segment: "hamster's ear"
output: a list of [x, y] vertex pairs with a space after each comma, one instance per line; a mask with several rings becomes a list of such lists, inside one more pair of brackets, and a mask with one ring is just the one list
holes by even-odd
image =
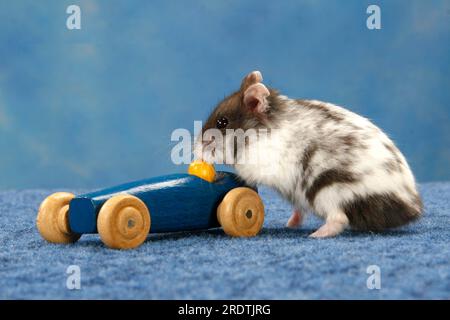
[[266, 98], [270, 95], [269, 90], [261, 83], [256, 83], [251, 85], [246, 89], [244, 93], [243, 98], [244, 105], [252, 111], [260, 113], [266, 112], [269, 108], [268, 102]]
[[242, 81], [240, 91], [243, 92], [244, 92], [252, 85], [257, 83], [261, 83], [263, 79], [260, 71], [251, 71]]

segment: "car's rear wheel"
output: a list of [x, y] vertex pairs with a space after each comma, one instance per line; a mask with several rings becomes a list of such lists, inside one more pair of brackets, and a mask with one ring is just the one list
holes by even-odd
[[115, 196], [106, 201], [99, 213], [97, 220], [97, 228], [100, 236], [104, 244], [113, 249], [128, 249], [137, 247], [145, 241], [150, 230], [151, 222], [150, 214], [146, 205], [138, 198], [131, 195], [124, 194]]
[[72, 243], [77, 241], [81, 235], [71, 231], [69, 223], [69, 206], [70, 202], [74, 197], [73, 193], [62, 192], [58, 192], [47, 197], [40, 206], [36, 222], [38, 231], [45, 240], [54, 243]]
[[226, 234], [237, 237], [251, 237], [257, 235], [261, 229], [264, 221], [264, 205], [257, 192], [249, 188], [243, 187], [239, 187], [228, 192], [220, 204], [217, 211], [217, 217]]

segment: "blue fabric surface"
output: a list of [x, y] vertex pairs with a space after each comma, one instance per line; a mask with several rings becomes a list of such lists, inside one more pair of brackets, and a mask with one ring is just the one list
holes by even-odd
[[[234, 239], [227, 236], [219, 229], [202, 232], [153, 235], [138, 249], [129, 251], [116, 251], [105, 248], [97, 235], [84, 236], [74, 245], [52, 245], [41, 239], [35, 227], [35, 219], [38, 205], [52, 190], [5, 191], [0, 193], [0, 298], [63, 299], [103, 298], [122, 299], [307, 299], [311, 298], [372, 299], [450, 298], [450, 183], [431, 183], [420, 185], [427, 212], [424, 218], [416, 224], [382, 234], [357, 233], [349, 231], [337, 238], [321, 240], [310, 239], [306, 236], [320, 225], [320, 221], [310, 215], [302, 229], [289, 231], [284, 226], [290, 214], [290, 207], [269, 190], [262, 188], [261, 193], [266, 205], [266, 222], [261, 234], [252, 239]], [[79, 265], [81, 269], [81, 290], [66, 289], [66, 270], [69, 265]], [[381, 269], [381, 290], [369, 290], [366, 285], [368, 275], [365, 271], [369, 265], [378, 265]]]

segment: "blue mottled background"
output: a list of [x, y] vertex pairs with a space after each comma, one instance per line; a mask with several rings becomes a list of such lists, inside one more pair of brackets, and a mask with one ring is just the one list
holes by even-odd
[[[204, 119], [216, 102], [238, 86], [243, 75], [254, 69], [261, 70], [268, 84], [293, 97], [321, 99], [343, 105], [372, 119], [394, 139], [409, 159], [419, 181], [450, 180], [450, 1], [325, 1], [299, 0], [267, 1], [255, 0], [207, 1], [114, 1], [110, 0], [32, 1], [0, 1], [0, 189], [21, 188], [48, 188], [65, 186], [87, 188], [112, 184], [186, 169], [170, 162], [171, 132], [178, 127], [192, 129], [194, 120]], [[382, 30], [370, 32], [366, 27], [366, 7], [373, 3], [380, 5], [382, 12]], [[66, 7], [71, 4], [80, 5], [82, 12], [82, 30], [66, 29]]]

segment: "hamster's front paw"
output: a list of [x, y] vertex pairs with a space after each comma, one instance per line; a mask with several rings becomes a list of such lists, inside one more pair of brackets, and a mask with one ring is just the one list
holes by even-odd
[[289, 228], [297, 228], [302, 225], [303, 221], [303, 217], [302, 213], [298, 210], [294, 210], [286, 225]]

